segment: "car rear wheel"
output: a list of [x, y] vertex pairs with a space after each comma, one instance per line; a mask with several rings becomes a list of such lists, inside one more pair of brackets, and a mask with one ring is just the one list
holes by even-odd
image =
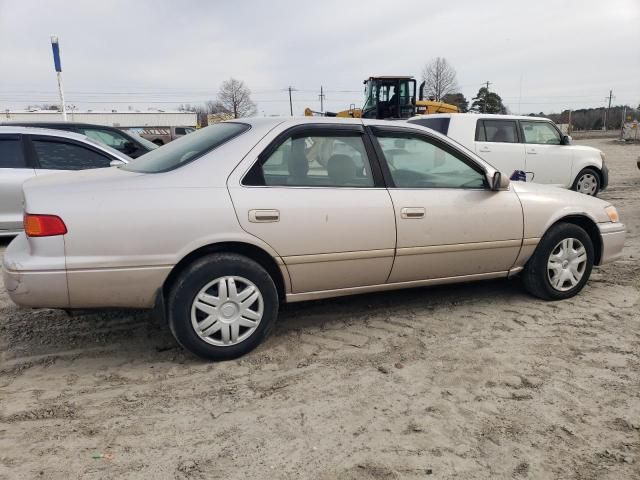
[[184, 348], [201, 357], [212, 360], [222, 360], [236, 358], [252, 350], [266, 337], [276, 320], [279, 304], [277, 291], [273, 280], [264, 268], [254, 261], [241, 255], [224, 253], [210, 255], [197, 260], [183, 271], [174, 283], [168, 295], [167, 304], [168, 324], [175, 338]]
[[600, 174], [592, 168], [583, 169], [577, 176], [572, 187], [577, 192], [596, 197], [600, 190], [601, 186]]
[[594, 250], [592, 241], [584, 229], [574, 224], [560, 223], [550, 228], [544, 236], [524, 269], [523, 278], [525, 289], [534, 296], [549, 300], [565, 299], [576, 295], [584, 286], [588, 280], [594, 263]]

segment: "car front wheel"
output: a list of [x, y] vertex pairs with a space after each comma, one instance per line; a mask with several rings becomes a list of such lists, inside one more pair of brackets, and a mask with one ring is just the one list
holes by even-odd
[[601, 187], [600, 174], [593, 169], [588, 168], [581, 171], [576, 178], [573, 185], [573, 190], [577, 191], [577, 192], [592, 196], [597, 196]]
[[187, 267], [179, 276], [170, 290], [167, 300], [168, 324], [175, 338], [184, 348], [201, 357], [212, 360], [222, 360], [236, 358], [252, 350], [267, 336], [276, 319], [279, 305], [277, 291], [273, 280], [264, 268], [249, 258], [240, 255], [220, 253], [203, 257]]
[[533, 255], [528, 262], [523, 273], [523, 281], [526, 290], [533, 295], [548, 300], [555, 300], [568, 298], [577, 294], [584, 286], [588, 280], [594, 263], [594, 249], [591, 239], [584, 229], [574, 224], [560, 223], [551, 227], [541, 240]]

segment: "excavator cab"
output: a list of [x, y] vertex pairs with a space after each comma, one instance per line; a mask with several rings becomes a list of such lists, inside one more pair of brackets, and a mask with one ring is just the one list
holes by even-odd
[[415, 115], [416, 109], [416, 81], [413, 77], [407, 76], [400, 77], [384, 76], [379, 77], [370, 77], [364, 81], [366, 101], [362, 109], [361, 118], [384, 119], [400, 119], [409, 118]]

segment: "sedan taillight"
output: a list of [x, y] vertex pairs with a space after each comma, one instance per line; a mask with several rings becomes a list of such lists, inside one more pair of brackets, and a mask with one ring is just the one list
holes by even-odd
[[32, 237], [39, 237], [63, 235], [67, 233], [67, 229], [66, 226], [61, 218], [55, 215], [33, 214], [27, 214], [24, 215], [24, 229], [27, 236]]

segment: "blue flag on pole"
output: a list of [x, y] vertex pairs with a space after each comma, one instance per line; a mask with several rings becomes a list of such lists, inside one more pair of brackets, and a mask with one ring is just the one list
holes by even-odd
[[56, 72], [60, 72], [62, 71], [61, 66], [61, 61], [60, 56], [59, 45], [57, 37], [52, 37], [52, 47], [54, 62], [54, 64]]

